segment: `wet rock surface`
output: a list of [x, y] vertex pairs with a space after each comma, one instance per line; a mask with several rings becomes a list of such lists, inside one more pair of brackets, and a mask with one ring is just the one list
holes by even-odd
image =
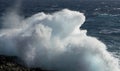
[[0, 71], [45, 71], [47, 70], [43, 70], [39, 68], [28, 68], [21, 65], [16, 62], [17, 57], [11, 56], [6, 56], [0, 55]]

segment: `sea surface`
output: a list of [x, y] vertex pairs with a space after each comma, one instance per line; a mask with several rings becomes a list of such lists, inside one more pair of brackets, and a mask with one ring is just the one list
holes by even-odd
[[[93, 1], [75, 0], [23, 0], [20, 7], [20, 14], [26, 16], [24, 17], [29, 17], [39, 12], [52, 13], [56, 11], [58, 11], [66, 8], [67, 9], [83, 12], [86, 17], [86, 21], [85, 24], [83, 24], [81, 28], [83, 29], [87, 29], [87, 35], [92, 36], [98, 38], [98, 39], [106, 44], [109, 52], [111, 52], [117, 55], [116, 57], [119, 57], [120, 55], [120, 1], [102, 1]], [[0, 16], [3, 16], [5, 11], [9, 8], [13, 6], [14, 6], [15, 0], [0, 0]], [[1, 24], [1, 21], [0, 23]]]

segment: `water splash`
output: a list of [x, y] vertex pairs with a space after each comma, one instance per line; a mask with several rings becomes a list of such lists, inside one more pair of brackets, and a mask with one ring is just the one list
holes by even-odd
[[42, 12], [27, 18], [21, 17], [18, 13], [14, 12], [13, 11], [7, 14], [4, 18], [3, 26], [1, 30], [0, 31], [0, 54], [17, 56], [25, 62], [27, 66], [32, 67], [40, 67], [44, 69], [50, 70], [61, 71], [120, 71], [118, 60], [118, 59], [113, 57], [111, 53], [106, 50], [107, 49], [104, 43], [103, 43], [94, 37], [86, 36], [87, 30], [82, 30], [78, 28], [83, 24], [85, 20], [85, 16], [81, 13], [76, 11], [73, 11], [66, 9], [63, 10], [50, 14], [46, 14]]

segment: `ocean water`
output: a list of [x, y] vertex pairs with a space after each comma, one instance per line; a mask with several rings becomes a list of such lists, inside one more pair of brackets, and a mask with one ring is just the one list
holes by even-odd
[[[20, 9], [22, 10], [21, 13], [22, 14], [26, 16], [24, 17], [27, 17], [39, 12], [51, 13], [57, 11], [61, 10], [66, 8], [67, 9], [78, 11], [79, 11], [85, 14], [86, 18], [86, 21], [84, 25], [82, 25], [82, 29], [87, 29], [88, 33], [88, 35], [94, 36], [101, 40], [102, 41], [108, 46], [108, 50], [111, 52], [115, 52], [115, 53], [119, 54], [120, 46], [120, 15], [120, 1], [101, 1], [103, 0], [97, 1], [92, 1], [76, 0], [75, 1], [69, 0], [51, 0], [52, 1], [46, 0], [34, 0], [36, 1], [28, 0], [23, 0], [22, 5]], [[1, 0], [0, 9], [1, 13], [0, 13], [1, 15], [4, 14], [4, 11], [11, 6], [14, 6], [11, 4], [14, 4], [15, 0], [12, 1], [14, 2], [11, 2], [11, 0], [6, 1], [2, 0]]]
[[[50, 0], [34, 0], [36, 1], [28, 0], [23, 0], [22, 3], [22, 5], [20, 9], [21, 9], [21, 13], [27, 17], [32, 15], [38, 12], [43, 12], [50, 13], [61, 10], [66, 8], [72, 10], [79, 11], [84, 13], [86, 17], [86, 21], [84, 25], [83, 24], [82, 28], [85, 29], [83, 28], [88, 29], [88, 35], [92, 35], [97, 37], [101, 40], [105, 42], [107, 45], [108, 43], [108, 47], [112, 46], [115, 48], [110, 48], [110, 51], [114, 51], [114, 49], [119, 49], [120, 30], [120, 23], [119, 25], [120, 21], [119, 19], [120, 17], [120, 9], [119, 5], [120, 1], [101, 1], [103, 0], [99, 1], [87, 1], [79, 0], [81, 1], [75, 0], [76, 1], [68, 0], [61, 0], [63, 1], [58, 0], [54, 1], [55, 0], [48, 1]], [[0, 3], [0, 15], [2, 16], [6, 10], [8, 8], [14, 4], [15, 2], [15, 0], [6, 0], [8, 1], [1, 0]]]
[[[57, 11], [60, 11], [64, 9], [68, 9], [73, 11], [77, 11], [83, 13], [86, 17], [85, 23], [82, 25], [80, 29], [83, 30], [87, 30], [87, 33], [85, 33], [89, 36], [95, 37], [99, 40], [103, 42], [107, 47], [107, 50], [115, 57], [119, 59], [120, 53], [120, 1], [95, 1], [73, 0], [38, 0], [23, 0], [18, 8], [20, 15], [24, 16], [24, 18], [28, 18], [32, 16], [37, 13], [42, 12], [46, 13], [44, 14], [53, 14], [53, 18], [56, 14], [59, 15], [59, 13], [57, 13], [54, 15], [53, 13]], [[15, 3], [16, 4], [15, 0], [0, 0], [0, 13], [1, 19], [0, 17], [1, 23], [0, 21], [1, 27], [0, 25], [1, 29], [3, 26], [2, 21], [2, 15], [3, 17], [6, 13], [6, 10], [10, 8], [14, 7]], [[64, 38], [63, 33], [59, 34], [55, 31], [54, 35], [60, 35]], [[52, 69], [48, 67], [51, 66], [49, 65], [46, 67], [44, 67], [44, 62], [43, 64], [43, 68]], [[91, 70], [89, 71], [95, 71], [97, 70], [91, 67]], [[42, 21], [43, 23], [50, 22], [52, 21], [47, 20], [49, 21]], [[59, 64], [56, 68], [56, 70], [59, 69]], [[74, 67], [73, 66], [73, 70], [77, 71], [79, 70], [74, 69]], [[67, 33], [65, 31], [64, 35], [66, 36]], [[62, 69], [60, 70], [65, 71], [69, 69], [62, 70]], [[45, 34], [49, 33], [50, 32], [46, 31], [47, 33], [45, 33]], [[65, 56], [68, 56], [70, 59], [69, 54]], [[0, 42], [4, 40], [5, 39], [0, 40]], [[35, 58], [39, 61], [39, 58]], [[22, 42], [21, 46], [24, 45]], [[64, 12], [60, 12], [63, 14], [64, 14]], [[54, 31], [54, 27], [52, 25], [53, 29]], [[59, 21], [63, 21], [61, 20], [56, 20]], [[114, 71], [116, 70], [112, 70], [110, 71]], [[93, 43], [90, 44], [94, 44], [94, 41]], [[30, 48], [33, 50], [35, 49]], [[47, 60], [49, 64], [49, 62], [47, 59], [46, 62]], [[48, 15], [46, 16], [50, 17]], [[69, 62], [70, 61], [66, 62], [69, 63]], [[33, 16], [32, 19], [34, 18]], [[7, 44], [9, 45], [8, 42]], [[27, 50], [22, 50], [25, 51]], [[106, 71], [108, 70], [103, 70]], [[67, 28], [70, 29], [67, 32], [71, 29]], [[57, 32], [59, 32], [58, 30]], [[47, 34], [49, 35], [51, 34]], [[60, 42], [59, 40], [58, 42]], [[40, 54], [39, 56], [41, 56]], [[20, 57], [22, 57], [21, 55]], [[76, 56], [75, 58], [77, 58]], [[60, 65], [62, 65], [61, 63]], [[62, 68], [64, 68], [63, 66]], [[86, 71], [88, 71], [87, 69]], [[101, 71], [103, 71], [102, 69]], [[65, 12], [66, 14], [66, 11]], [[42, 43], [41, 44], [42, 46]], [[44, 55], [44, 52], [43, 53]], [[99, 58], [98, 59], [99, 61]], [[41, 64], [41, 61], [40, 62]], [[71, 66], [72, 68], [72, 65]], [[83, 69], [84, 71], [84, 68]]]

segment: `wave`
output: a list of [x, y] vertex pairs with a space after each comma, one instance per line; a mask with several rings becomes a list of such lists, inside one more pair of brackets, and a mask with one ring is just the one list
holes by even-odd
[[99, 14], [99, 16], [105, 16], [116, 17], [120, 16], [120, 14], [112, 14], [102, 13], [104, 14]]
[[106, 29], [101, 30], [99, 33], [104, 34], [119, 34], [120, 33], [120, 29], [108, 29], [110, 30]]
[[87, 34], [87, 30], [82, 30], [78, 28], [84, 23], [85, 19], [85, 18], [84, 14], [77, 11], [73, 11], [66, 9], [50, 14], [46, 14], [43, 12], [38, 13], [30, 17], [26, 18], [25, 18], [21, 16], [16, 12], [12, 11], [13, 12], [9, 12], [4, 16], [3, 17], [3, 26], [1, 30], [0, 31], [0, 54], [14, 56], [16, 56], [23, 60], [27, 66], [32, 67], [41, 67], [42, 69], [60, 71], [120, 71], [118, 59], [114, 57], [111, 53], [107, 51], [107, 49], [106, 45], [97, 39], [97, 38], [86, 35]]

